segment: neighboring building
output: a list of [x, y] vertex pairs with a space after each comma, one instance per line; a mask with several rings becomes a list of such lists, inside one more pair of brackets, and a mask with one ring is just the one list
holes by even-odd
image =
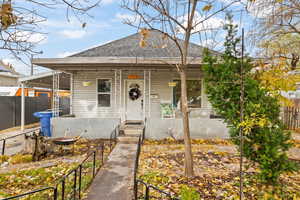
[[[49, 68], [53, 70], [63, 71], [71, 74], [71, 111], [77, 117], [53, 119], [54, 136], [61, 136], [67, 131], [74, 135], [84, 132], [91, 137], [109, 137], [109, 132], [117, 123], [135, 120], [146, 121], [146, 137], [153, 138], [163, 138], [172, 134], [178, 137], [182, 135], [182, 123], [180, 109], [180, 79], [175, 67], [180, 60], [179, 52], [174, 43], [157, 32], [152, 32], [147, 40], [147, 46], [143, 48], [139, 47], [140, 35], [136, 34], [93, 48], [65, 58], [46, 58], [34, 59], [34, 64]], [[226, 126], [221, 119], [214, 119], [210, 117], [212, 109], [207, 99], [203, 82], [203, 75], [201, 71], [201, 54], [203, 50], [201, 46], [191, 43], [189, 49], [188, 85], [188, 97], [190, 109], [190, 128], [192, 137], [228, 137]]]
[[19, 74], [15, 71], [11, 65], [7, 64], [0, 60], [0, 64], [1, 68], [8, 70], [8, 72], [0, 72], [0, 86], [5, 86], [9, 87], [18, 86], [18, 82]]

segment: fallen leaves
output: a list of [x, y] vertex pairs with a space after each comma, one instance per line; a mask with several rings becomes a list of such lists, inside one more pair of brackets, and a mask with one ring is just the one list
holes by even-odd
[[[169, 138], [161, 141], [153, 140], [145, 140], [140, 157], [139, 176], [143, 180], [179, 197], [182, 186], [187, 186], [195, 189], [200, 195], [200, 199], [238, 199], [239, 183], [239, 155], [233, 144], [228, 140], [213, 139], [209, 140], [200, 139], [196, 140], [192, 140], [192, 147], [194, 163], [195, 177], [187, 178], [184, 175], [183, 165], [184, 153], [184, 147], [181, 141]], [[257, 169], [246, 160], [245, 165], [249, 166], [245, 171], [244, 190], [247, 199], [263, 199], [266, 192], [261, 189], [261, 185], [256, 182], [254, 178], [257, 173]], [[284, 194], [282, 199], [300, 199], [300, 174], [286, 174], [280, 178], [281, 183], [280, 187]]]

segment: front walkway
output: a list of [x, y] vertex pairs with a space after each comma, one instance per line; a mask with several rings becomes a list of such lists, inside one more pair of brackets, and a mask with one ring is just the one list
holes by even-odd
[[87, 198], [89, 200], [133, 200], [133, 175], [135, 159], [137, 144], [129, 144], [117, 143], [117, 144], [111, 153], [106, 164], [102, 167], [100, 171], [96, 176], [89, 190], [90, 192]]

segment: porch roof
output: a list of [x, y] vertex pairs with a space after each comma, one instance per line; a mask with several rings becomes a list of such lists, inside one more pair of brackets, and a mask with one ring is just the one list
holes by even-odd
[[[180, 62], [180, 58], [169, 57], [159, 58], [154, 58], [134, 57], [136, 58], [128, 57], [68, 57], [64, 58], [37, 58], [32, 60], [35, 65], [43, 66], [55, 70], [84, 70], [104, 68], [111, 68], [134, 67], [150, 67], [154, 68], [161, 67], [168, 68], [173, 67]], [[190, 67], [199, 67], [201, 62], [201, 58], [189, 58], [188, 61]]]
[[[52, 89], [53, 87], [53, 73], [51, 70], [50, 72], [40, 73], [41, 74], [36, 74], [29, 76], [22, 77], [17, 80], [21, 83], [25, 83], [26, 86], [30, 87], [34, 87], [47, 88]], [[70, 74], [69, 74], [61, 72], [59, 74], [59, 89], [66, 90], [70, 90]]]

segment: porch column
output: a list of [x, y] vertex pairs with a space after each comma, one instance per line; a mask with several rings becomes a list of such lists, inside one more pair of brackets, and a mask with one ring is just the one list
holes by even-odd
[[146, 79], [146, 70], [144, 70], [144, 91], [143, 98], [144, 96], [143, 101], [143, 116], [144, 120], [143, 118], [144, 121], [147, 115], [146, 114], [146, 102], [147, 104], [146, 97], [146, 82], [147, 84]]
[[123, 119], [122, 108], [122, 71], [120, 68], [119, 73], [120, 77], [119, 82], [120, 87], [119, 90], [119, 116], [121, 119], [121, 120]]
[[70, 76], [70, 114], [73, 115], [73, 73], [71, 73]]
[[54, 71], [53, 74], [53, 95], [52, 93], [53, 97], [52, 96], [53, 100], [53, 109], [52, 107], [53, 118], [58, 117], [59, 117], [59, 94], [60, 82], [59, 84], [60, 78], [59, 73], [58, 71]]
[[115, 68], [114, 73], [114, 77], [115, 75], [114, 80], [114, 94], [115, 92], [114, 97], [114, 107], [116, 111], [117, 109], [117, 71]]
[[22, 81], [21, 86], [21, 130], [22, 132], [25, 128], [25, 93], [24, 84]]
[[149, 103], [148, 107], [149, 105], [148, 110], [148, 116], [150, 119], [151, 115], [151, 70], [149, 70], [148, 74], [149, 72], [149, 78], [148, 76], [149, 80], [149, 92], [148, 90], [149, 94]]

